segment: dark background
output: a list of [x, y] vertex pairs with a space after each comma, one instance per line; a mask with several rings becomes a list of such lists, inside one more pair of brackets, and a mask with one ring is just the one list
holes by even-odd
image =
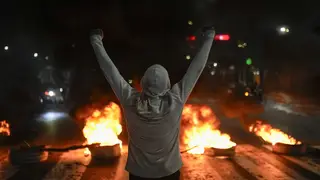
[[[140, 0], [134, 1], [124, 0], [78, 1], [37, 0], [23, 1], [12, 0], [1, 2], [0, 13], [1, 27], [0, 32], [0, 45], [9, 45], [9, 52], [0, 51], [1, 63], [1, 92], [0, 96], [2, 109], [12, 109], [24, 106], [20, 103], [29, 103], [28, 98], [29, 91], [37, 90], [37, 74], [46, 62], [42, 58], [49, 56], [49, 62], [54, 64], [58, 69], [76, 69], [76, 77], [73, 84], [73, 94], [78, 97], [86, 98], [91, 95], [93, 89], [110, 90], [99, 69], [88, 40], [89, 30], [93, 28], [102, 28], [105, 33], [105, 47], [125, 79], [139, 78], [148, 66], [155, 63], [161, 64], [168, 69], [172, 81], [175, 82], [180, 79], [190, 62], [185, 59], [186, 54], [194, 54], [196, 50], [191, 49], [186, 42], [186, 37], [196, 32], [197, 29], [205, 25], [212, 24], [216, 27], [217, 33], [228, 33], [231, 37], [230, 42], [216, 42], [212, 51], [209, 61], [228, 62], [232, 64], [244, 63], [244, 56], [251, 56], [255, 64], [262, 65], [272, 74], [280, 73], [280, 78], [270, 78], [266, 80], [266, 90], [282, 90], [313, 98], [317, 96], [319, 77], [320, 38], [319, 36], [320, 14], [315, 1], [257, 1], [243, 0], [239, 1], [225, 0], [179, 0], [175, 1], [161, 0]], [[211, 82], [209, 73], [205, 70], [195, 91], [202, 92]], [[279, 36], [275, 29], [282, 25], [290, 26], [290, 33], [285, 36]], [[248, 48], [243, 51], [236, 47], [237, 40], [242, 40], [248, 43]], [[193, 21], [193, 27], [187, 24], [188, 19]], [[38, 58], [33, 58], [34, 52], [40, 53]]]

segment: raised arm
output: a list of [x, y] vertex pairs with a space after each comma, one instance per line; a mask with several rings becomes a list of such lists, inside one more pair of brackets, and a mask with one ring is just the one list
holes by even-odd
[[204, 41], [200, 50], [192, 61], [186, 73], [182, 79], [172, 87], [172, 91], [178, 95], [184, 103], [185, 103], [188, 97], [192, 91], [195, 85], [203, 70], [206, 65], [209, 55], [215, 33], [213, 29], [213, 28], [206, 30], [204, 34]]
[[100, 66], [106, 78], [117, 97], [121, 103], [125, 102], [126, 99], [130, 96], [134, 89], [127, 83], [119, 72], [118, 70], [108, 55], [104, 48], [102, 40], [103, 38], [103, 31], [99, 29], [95, 30], [92, 30], [90, 36], [90, 41]]

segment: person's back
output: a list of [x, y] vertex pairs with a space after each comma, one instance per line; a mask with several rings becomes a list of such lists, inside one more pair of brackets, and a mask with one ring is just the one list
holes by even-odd
[[160, 65], [154, 65], [148, 68], [141, 81], [142, 92], [138, 92], [127, 83], [120, 74], [105, 51], [102, 42], [103, 34], [101, 30], [94, 30], [91, 36], [91, 42], [101, 67], [104, 72], [107, 79], [116, 95], [119, 99], [124, 111], [129, 137], [128, 156], [126, 169], [130, 174], [130, 178], [161, 178], [166, 177], [175, 178], [179, 178], [179, 170], [182, 166], [179, 145], [180, 123], [183, 107], [187, 99], [204, 68], [206, 64], [213, 40], [214, 30], [208, 30], [205, 35], [205, 41], [200, 51], [191, 64], [183, 79], [171, 88], [168, 73], [165, 68]]
[[[146, 72], [141, 82], [143, 89], [142, 93], [138, 92], [132, 94], [124, 104], [122, 104], [127, 122], [127, 126], [129, 138], [129, 151], [126, 169], [130, 172], [137, 176], [149, 177], [153, 178], [167, 176], [174, 173], [179, 170], [182, 164], [180, 156], [179, 145], [179, 140], [180, 118], [184, 103], [176, 94], [170, 91], [170, 83], [167, 71], [161, 65], [152, 65]], [[154, 88], [157, 92], [153, 91]]]

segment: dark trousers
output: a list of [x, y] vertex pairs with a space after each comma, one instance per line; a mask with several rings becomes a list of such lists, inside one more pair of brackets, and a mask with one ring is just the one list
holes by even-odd
[[138, 176], [132, 175], [134, 174], [129, 173], [129, 180], [179, 180], [180, 178], [180, 171], [178, 171], [168, 176], [163, 177], [159, 178], [143, 178]]

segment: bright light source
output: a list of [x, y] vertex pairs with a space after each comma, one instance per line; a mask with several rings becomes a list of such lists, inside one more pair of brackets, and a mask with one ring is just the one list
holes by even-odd
[[132, 84], [133, 82], [134, 81], [130, 79], [128, 80], [129, 84]]
[[283, 26], [278, 29], [279, 33], [284, 34], [291, 32], [290, 31], [288, 27]]
[[188, 40], [193, 41], [197, 40], [196, 39], [196, 36], [190, 36], [189, 35]]
[[238, 45], [236, 45], [240, 48], [245, 48], [247, 45], [247, 43], [240, 41], [238, 41]]
[[217, 64], [216, 62], [212, 64], [214, 65], [212, 66], [217, 67], [218, 63]]
[[55, 96], [55, 93], [53, 91], [49, 91], [48, 94], [48, 95], [52, 97], [53, 96]]
[[45, 59], [48, 60], [49, 60], [49, 56], [46, 56]]
[[214, 70], [209, 73], [213, 76], [214, 74], [215, 76], [215, 71]]
[[190, 55], [186, 55], [186, 59], [189, 60], [191, 59], [191, 56]]
[[63, 88], [60, 88], [60, 92], [63, 92]]
[[216, 40], [223, 41], [228, 41], [230, 38], [231, 37], [227, 34], [222, 34], [221, 35], [217, 35], [213, 38]]
[[4, 46], [4, 50], [7, 50], [5, 51], [9, 50], [9, 46]]
[[246, 64], [249, 65], [253, 64], [252, 63], [252, 59], [251, 58], [247, 58], [246, 60]]
[[188, 22], [188, 25], [193, 25], [193, 23], [190, 19]]
[[69, 117], [67, 116], [69, 115], [63, 112], [47, 112], [45, 113], [40, 115], [40, 118], [39, 116], [38, 120], [45, 121], [53, 121], [65, 118]]
[[249, 93], [247, 92], [246, 91], [244, 95], [246, 96], [249, 96]]
[[38, 53], [34, 53], [34, 55], [33, 55], [35, 58], [38, 57]]

